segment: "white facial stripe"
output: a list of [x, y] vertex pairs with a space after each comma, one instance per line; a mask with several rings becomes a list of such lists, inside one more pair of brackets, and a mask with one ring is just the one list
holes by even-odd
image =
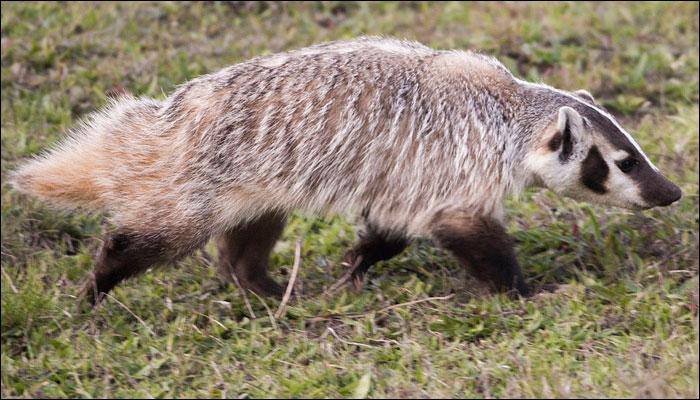
[[627, 139], [635, 148], [654, 171], [659, 171], [658, 169], [651, 161], [642, 150], [638, 143], [634, 140], [630, 134], [622, 128], [612, 116], [603, 110], [601, 110], [596, 107], [573, 95], [566, 92], [547, 85], [528, 82], [515, 78], [518, 82], [533, 86], [545, 88], [551, 90], [568, 97], [606, 117], [611, 122], [625, 135]]
[[642, 150], [638, 143], [636, 142], [628, 132], [623, 129], [611, 115], [588, 104], [584, 102], [580, 101], [580, 102], [597, 111], [602, 115], [606, 117], [625, 135], [628, 140], [636, 149], [640, 153], [644, 159], [653, 170], [658, 171], [658, 168], [656, 167]]
[[629, 157], [631, 155], [626, 151], [622, 150], [618, 150], [612, 153], [612, 157], [614, 161], [621, 161]]

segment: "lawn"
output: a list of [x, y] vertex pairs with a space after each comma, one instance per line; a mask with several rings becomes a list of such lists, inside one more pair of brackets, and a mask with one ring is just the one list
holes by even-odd
[[[2, 397], [699, 397], [698, 286], [698, 96], [698, 3], [363, 3], [341, 2], [301, 3], [2, 3], [2, 227]], [[296, 240], [301, 241], [301, 266], [294, 297], [281, 317], [275, 318], [279, 303], [221, 284], [210, 261], [216, 252], [212, 244], [176, 265], [155, 270], [122, 284], [94, 312], [79, 308], [76, 296], [93, 263], [104, 227], [104, 216], [56, 210], [13, 191], [4, 180], [19, 161], [52, 145], [84, 116], [107, 103], [108, 95], [125, 91], [161, 99], [189, 79], [255, 56], [363, 34], [377, 34], [415, 39], [437, 48], [477, 49], [497, 57], [519, 77], [568, 90], [587, 89], [631, 131], [656, 165], [685, 191], [683, 199], [671, 207], [638, 212], [590, 205], [556, 197], [553, 192], [532, 190], [508, 202], [508, 230], [517, 240], [517, 253], [529, 282], [560, 285], [559, 291], [516, 300], [484, 290], [442, 252], [418, 240], [399, 256], [372, 269], [363, 291], [342, 290], [330, 296], [321, 294], [343, 274], [342, 255], [355, 239], [355, 228], [344, 218], [294, 215], [272, 257], [272, 276], [285, 283], [293, 266]]]

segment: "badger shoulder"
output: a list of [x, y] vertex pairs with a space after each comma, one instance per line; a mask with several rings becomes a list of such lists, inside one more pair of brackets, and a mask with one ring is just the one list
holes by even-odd
[[515, 83], [515, 79], [512, 73], [499, 61], [495, 58], [487, 55], [471, 51], [453, 50], [439, 51], [431, 60], [431, 65], [436, 73], [443, 74], [450, 76], [459, 76], [467, 78], [471, 81], [479, 80], [496, 81]]
[[323, 43], [304, 48], [257, 57], [250, 60], [250, 64], [271, 68], [279, 67], [290, 61], [306, 59], [310, 57], [321, 58], [336, 58], [351, 54], [358, 54], [363, 57], [375, 57], [383, 55], [390, 56], [403, 56], [416, 59], [435, 54], [437, 51], [418, 42], [392, 38], [386, 38], [375, 36], [365, 36], [356, 39], [348, 40], [340, 40]]
[[423, 56], [435, 53], [437, 51], [418, 42], [403, 39], [387, 38], [376, 36], [365, 36], [350, 40], [338, 40], [320, 44], [309, 47], [291, 51], [285, 54], [294, 55], [309, 55], [326, 53], [329, 54], [341, 54], [359, 51], [376, 50], [387, 53], [410, 56]]

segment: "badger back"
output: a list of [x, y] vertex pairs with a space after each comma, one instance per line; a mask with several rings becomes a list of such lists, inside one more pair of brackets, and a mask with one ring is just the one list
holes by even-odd
[[179, 90], [168, 103], [164, 117], [175, 121], [195, 107], [183, 127], [188, 135], [183, 148], [189, 155], [189, 168], [215, 181], [222, 210], [243, 192], [255, 194], [256, 201], [268, 208], [301, 209], [325, 212], [369, 212], [378, 218], [403, 220], [416, 219], [416, 214], [457, 199], [473, 203], [464, 206], [493, 208], [507, 190], [511, 166], [504, 163], [510, 143], [503, 121], [507, 120], [498, 99], [491, 96], [474, 96], [474, 83], [464, 76], [436, 69], [435, 61], [444, 54], [422, 47], [405, 46], [392, 42], [381, 46], [352, 43], [345, 47], [335, 44], [250, 60], [191, 82]]

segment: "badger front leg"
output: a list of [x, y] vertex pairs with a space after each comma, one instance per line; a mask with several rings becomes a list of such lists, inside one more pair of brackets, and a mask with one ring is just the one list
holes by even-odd
[[283, 288], [270, 278], [267, 272], [270, 254], [275, 244], [283, 232], [286, 221], [286, 216], [275, 213], [268, 213], [250, 222], [228, 230], [217, 239], [219, 258], [218, 270], [223, 279], [229, 282], [233, 281], [233, 274], [237, 278], [241, 286], [245, 289], [249, 289], [260, 295], [274, 296], [281, 298], [283, 294]]
[[490, 284], [494, 289], [511, 292], [515, 291], [522, 296], [530, 296], [530, 291], [524, 280], [515, 255], [512, 241], [499, 221], [489, 217], [475, 216], [466, 211], [458, 210], [440, 212], [434, 217], [431, 231], [436, 244], [452, 253], [475, 277]]
[[358, 232], [359, 239], [352, 249], [347, 252], [344, 257], [344, 262], [350, 266], [353, 270], [350, 279], [356, 289], [360, 289], [364, 281], [364, 276], [371, 266], [378, 262], [390, 259], [403, 251], [408, 246], [409, 241], [404, 235], [382, 230], [369, 223], [365, 223], [364, 228]]

